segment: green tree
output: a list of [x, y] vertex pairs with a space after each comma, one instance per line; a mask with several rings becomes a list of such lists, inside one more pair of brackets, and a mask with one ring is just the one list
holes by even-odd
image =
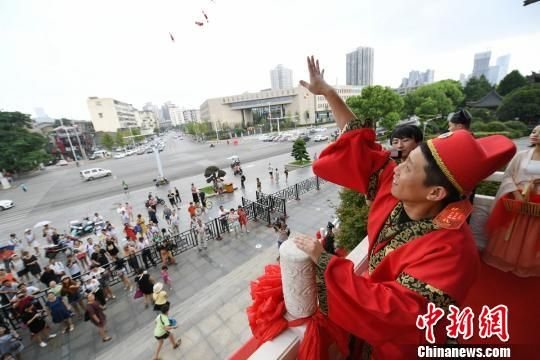
[[336, 239], [340, 246], [350, 252], [364, 239], [367, 234], [367, 220], [369, 209], [366, 203], [364, 195], [350, 189], [344, 189], [340, 191], [339, 196], [341, 201], [339, 207], [335, 210], [340, 222], [339, 230], [336, 234]]
[[291, 155], [295, 160], [301, 162], [299, 163], [305, 162], [303, 161], [308, 162], [310, 159], [309, 155], [306, 148], [306, 144], [304, 140], [299, 138], [293, 144], [292, 152]]
[[117, 131], [115, 137], [115, 145], [119, 147], [123, 147], [125, 144], [124, 136], [122, 132], [121, 131]]
[[497, 88], [497, 92], [502, 96], [504, 96], [516, 89], [524, 86], [528, 83], [524, 76], [523, 77], [518, 70], [514, 70], [511, 72], [502, 79]]
[[113, 149], [114, 145], [114, 138], [108, 133], [106, 133], [102, 136], [101, 141], [101, 145], [110, 151]]
[[18, 112], [0, 112], [0, 170], [5, 170], [13, 172], [20, 172], [29, 171], [38, 167], [39, 164], [51, 158], [45, 151], [45, 147], [47, 144], [47, 139], [42, 135], [38, 133], [30, 131], [32, 122], [29, 115]]
[[540, 83], [525, 86], [515, 90], [504, 97], [502, 103], [497, 111], [497, 116], [503, 120], [513, 120], [518, 117], [522, 121], [534, 123], [540, 119]]
[[405, 96], [404, 100], [403, 115], [406, 117], [416, 115], [422, 118], [430, 118], [437, 115], [443, 115], [443, 117], [454, 110], [463, 102], [464, 96], [462, 88], [459, 82], [452, 80], [443, 80], [438, 82], [422, 86]]
[[485, 96], [488, 92], [492, 90], [492, 86], [482, 74], [479, 78], [475, 77], [470, 78], [467, 82], [464, 88], [465, 99], [465, 104], [471, 101], [475, 101], [479, 100]]
[[388, 87], [377, 86], [369, 86], [363, 89], [361, 95], [347, 98], [347, 104], [359, 119], [366, 120], [370, 119], [377, 122], [381, 125], [388, 129], [392, 129], [399, 120], [399, 114], [402, 110], [404, 103], [403, 99], [398, 94]]

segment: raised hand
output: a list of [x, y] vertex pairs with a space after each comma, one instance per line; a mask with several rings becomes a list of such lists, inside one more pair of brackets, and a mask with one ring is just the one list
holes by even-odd
[[313, 262], [317, 263], [320, 256], [324, 250], [322, 244], [315, 238], [304, 235], [296, 235], [293, 240], [298, 249], [302, 250], [304, 252], [309, 255]]
[[303, 80], [300, 80], [300, 84], [306, 88], [312, 93], [316, 95], [326, 95], [333, 88], [325, 82], [324, 77], [324, 68], [322, 71], [320, 70], [319, 61], [312, 56], [307, 58], [308, 69], [310, 76], [310, 81], [309, 83]]

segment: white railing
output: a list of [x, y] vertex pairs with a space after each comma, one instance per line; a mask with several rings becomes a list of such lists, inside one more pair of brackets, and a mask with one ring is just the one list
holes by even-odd
[[[305, 326], [298, 326], [300, 327], [289, 328], [274, 339], [263, 344], [248, 358], [252, 360], [265, 360], [269, 359], [290, 360], [297, 358], [300, 343], [303, 338], [305, 330]], [[484, 225], [490, 212], [494, 200], [494, 196], [489, 196], [477, 194], [474, 200], [474, 207], [470, 225], [477, 245], [479, 249], [483, 249], [486, 243], [486, 239], [484, 233]], [[368, 247], [369, 245], [367, 237], [362, 240], [359, 245], [348, 254], [347, 258], [353, 262], [355, 274], [360, 275], [367, 269], [368, 261]], [[497, 172], [486, 178], [486, 180], [498, 182], [502, 180], [503, 172]]]

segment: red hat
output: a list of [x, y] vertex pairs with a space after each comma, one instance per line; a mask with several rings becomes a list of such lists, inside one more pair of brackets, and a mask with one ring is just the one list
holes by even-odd
[[458, 130], [453, 132], [443, 134], [436, 138], [427, 141], [427, 144], [435, 160], [441, 170], [461, 194], [466, 194], [471, 192], [478, 183], [508, 163], [514, 155], [516, 151], [515, 145], [511, 140], [504, 136], [500, 135], [494, 135], [477, 139], [467, 130]]

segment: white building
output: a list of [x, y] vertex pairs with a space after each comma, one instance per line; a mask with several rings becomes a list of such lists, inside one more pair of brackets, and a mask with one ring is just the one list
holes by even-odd
[[182, 114], [184, 122], [200, 122], [201, 120], [201, 110], [197, 109], [182, 109]]
[[137, 127], [138, 125], [135, 113], [137, 111], [131, 104], [110, 98], [88, 97], [87, 103], [92, 123], [96, 132], [116, 132], [120, 129], [127, 129], [131, 127]]
[[491, 51], [484, 52], [475, 54], [474, 61], [473, 71], [470, 77], [475, 77], [479, 78], [482, 74], [492, 85], [498, 84], [508, 73], [509, 66], [510, 60], [510, 54], [508, 54], [498, 57], [495, 65], [490, 66], [491, 56]]
[[170, 117], [171, 117], [172, 126], [177, 126], [185, 123], [184, 114], [184, 110], [175, 106], [169, 108]]
[[154, 129], [156, 128], [158, 123], [156, 119], [153, 111], [148, 110], [136, 111], [137, 121], [141, 130], [141, 135], [149, 135], [154, 133]]
[[[200, 107], [200, 113], [202, 121], [210, 122], [214, 128], [221, 128], [221, 124], [226, 124], [230, 127], [248, 127], [254, 125], [254, 113], [265, 119], [269, 119], [273, 124], [288, 117], [299, 124], [306, 124], [315, 123], [331, 117], [331, 111], [327, 102], [323, 96], [314, 96], [306, 89], [302, 87], [277, 90], [265, 90], [254, 93], [245, 93], [217, 98], [207, 99]], [[346, 100], [351, 96], [360, 95], [362, 87], [355, 86], [336, 86], [336, 91], [342, 99]]]
[[374, 49], [370, 47], [359, 47], [351, 53], [346, 54], [346, 85], [363, 86], [368, 86], [373, 84], [374, 54]]
[[293, 87], [292, 70], [284, 67], [284, 66], [280, 64], [270, 71], [271, 79], [271, 87], [273, 90], [294, 88]]

